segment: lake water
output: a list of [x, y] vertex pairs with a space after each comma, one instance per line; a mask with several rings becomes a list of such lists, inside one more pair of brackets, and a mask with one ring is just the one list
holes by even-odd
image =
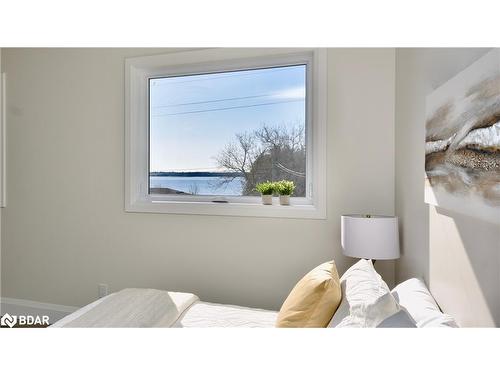
[[224, 177], [189, 177], [167, 176], [150, 176], [150, 188], [168, 188], [188, 193], [200, 195], [241, 195], [244, 179], [243, 177], [236, 177], [230, 182], [224, 184], [220, 183], [226, 180]]

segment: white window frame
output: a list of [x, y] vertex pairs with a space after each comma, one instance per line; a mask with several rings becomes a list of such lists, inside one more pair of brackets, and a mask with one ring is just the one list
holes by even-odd
[[[327, 120], [327, 51], [323, 49], [244, 49], [218, 48], [125, 59], [125, 211], [130, 212], [138, 212], [271, 217], [326, 219], [326, 142]], [[306, 113], [306, 172], [307, 190], [306, 197], [292, 197], [290, 206], [280, 206], [276, 198], [273, 205], [262, 205], [260, 197], [245, 196], [237, 197], [224, 197], [229, 203], [218, 203], [212, 202], [215, 196], [180, 196], [156, 194], [149, 194], [149, 107], [149, 86], [148, 82], [150, 78], [209, 73], [292, 65], [307, 64]]]

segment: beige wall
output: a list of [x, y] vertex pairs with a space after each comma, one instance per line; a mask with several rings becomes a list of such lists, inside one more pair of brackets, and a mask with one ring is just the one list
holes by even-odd
[[425, 96], [486, 53], [488, 49], [397, 49], [396, 56], [396, 212], [400, 217], [403, 257], [397, 262], [396, 279], [401, 281], [414, 276], [419, 276], [425, 279], [444, 311], [453, 315], [462, 326], [500, 326], [500, 226], [424, 204], [424, 150], [425, 128]]
[[[2, 213], [2, 296], [68, 305], [80, 306], [97, 298], [97, 283], [108, 283], [111, 291], [127, 287], [151, 287], [197, 293], [203, 300], [277, 309], [300, 276], [319, 263], [334, 257], [341, 273], [354, 261], [340, 254], [340, 214], [349, 212], [394, 213], [394, 82], [395, 54], [394, 49], [337, 49], [329, 51], [328, 189], [328, 220], [305, 220], [125, 213], [123, 192], [124, 170], [124, 58], [161, 52], [157, 50], [128, 49], [5, 49], [2, 58], [3, 67], [8, 75], [8, 170], [7, 183], [8, 205]], [[381, 262], [376, 264], [389, 282], [394, 278], [393, 264]]]

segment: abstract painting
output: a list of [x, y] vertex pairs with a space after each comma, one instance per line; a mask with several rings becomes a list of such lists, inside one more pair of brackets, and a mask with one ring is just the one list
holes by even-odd
[[494, 49], [489, 52], [429, 95], [426, 104], [426, 129], [425, 162], [426, 179], [425, 188], [425, 201], [430, 204], [487, 220], [500, 223], [500, 49]]

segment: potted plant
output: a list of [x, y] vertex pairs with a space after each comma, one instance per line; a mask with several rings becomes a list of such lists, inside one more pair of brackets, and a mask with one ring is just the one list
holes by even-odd
[[283, 180], [276, 183], [276, 190], [279, 194], [279, 198], [281, 206], [282, 205], [289, 205], [290, 203], [290, 195], [292, 195], [294, 191], [295, 187], [295, 185], [293, 181], [285, 180]]
[[267, 181], [266, 182], [260, 183], [256, 185], [255, 190], [261, 193], [262, 201], [263, 205], [272, 205], [272, 202], [273, 194], [275, 191], [275, 184], [271, 182]]

